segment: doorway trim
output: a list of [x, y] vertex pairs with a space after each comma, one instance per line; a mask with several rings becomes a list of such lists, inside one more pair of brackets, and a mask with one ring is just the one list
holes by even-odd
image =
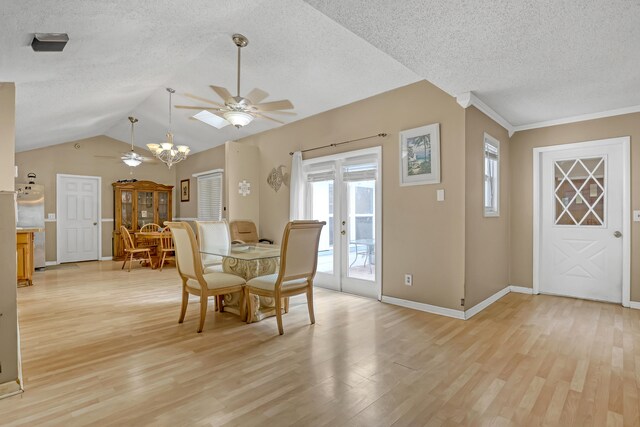
[[578, 149], [618, 145], [622, 147], [622, 161], [623, 165], [622, 176], [623, 185], [622, 192], [622, 232], [624, 237], [622, 251], [622, 304], [625, 308], [630, 306], [631, 244], [631, 224], [630, 209], [631, 203], [630, 182], [631, 178], [630, 157], [630, 136], [612, 138], [534, 148], [533, 153], [533, 294], [540, 294], [540, 263], [541, 253], [540, 240], [542, 229], [540, 222], [542, 216], [540, 211], [541, 207], [540, 194], [542, 190], [540, 169], [542, 164], [541, 160], [543, 153], [573, 149]]
[[[378, 175], [376, 185], [376, 200], [375, 213], [376, 217], [375, 230], [376, 236], [375, 248], [376, 254], [380, 254], [380, 262], [376, 261], [376, 276], [377, 300], [382, 301], [383, 284], [382, 279], [382, 273], [383, 267], [382, 263], [383, 257], [383, 251], [382, 206], [383, 200], [382, 187], [383, 183], [382, 158], [382, 146], [374, 146], [372, 147], [339, 153], [325, 156], [321, 156], [303, 160], [303, 165], [341, 160], [347, 157], [355, 157], [364, 155], [375, 154], [377, 158]], [[329, 289], [336, 290], [331, 288], [326, 288]]]
[[58, 219], [58, 212], [60, 212], [60, 192], [58, 191], [62, 178], [72, 178], [93, 179], [97, 180], [97, 223], [98, 231], [97, 246], [98, 261], [102, 260], [102, 224], [101, 201], [101, 196], [102, 180], [100, 176], [90, 176], [66, 174], [56, 174], [56, 259], [55, 263], [60, 264], [59, 255], [61, 252], [59, 235], [60, 237], [60, 222]]

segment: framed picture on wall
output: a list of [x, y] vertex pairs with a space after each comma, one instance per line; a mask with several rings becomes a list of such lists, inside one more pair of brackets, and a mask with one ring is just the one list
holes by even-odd
[[181, 202], [188, 202], [190, 199], [190, 179], [180, 180]]
[[400, 131], [400, 185], [402, 186], [440, 183], [440, 148], [439, 123], [438, 123], [407, 130]]

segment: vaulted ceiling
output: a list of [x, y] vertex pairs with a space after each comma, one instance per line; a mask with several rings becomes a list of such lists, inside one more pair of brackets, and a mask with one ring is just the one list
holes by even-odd
[[[175, 88], [174, 104], [193, 103], [182, 95], [187, 92], [217, 101], [208, 84], [235, 88], [236, 50], [230, 35], [241, 32], [251, 40], [243, 51], [242, 93], [258, 87], [271, 94], [265, 101], [290, 98], [298, 115], [279, 117], [287, 122], [303, 118], [426, 78], [453, 96], [471, 91], [514, 126], [640, 105], [640, 50], [640, 3], [620, 0], [586, 2], [520, 1], [474, 2], [463, 1], [319, 0], [209, 0], [134, 2], [118, 0], [108, 2], [11, 0], [0, 9], [0, 81], [16, 81], [16, 149], [20, 151], [103, 134], [128, 142], [129, 114], [139, 118], [136, 145], [162, 141], [168, 125], [168, 98], [165, 87]], [[188, 119], [188, 111], [173, 109], [173, 130], [178, 143], [187, 143], [195, 152], [279, 126], [260, 119], [239, 130], [229, 126], [220, 130]], [[34, 32], [68, 32], [71, 40], [62, 53], [34, 53], [29, 45]]]

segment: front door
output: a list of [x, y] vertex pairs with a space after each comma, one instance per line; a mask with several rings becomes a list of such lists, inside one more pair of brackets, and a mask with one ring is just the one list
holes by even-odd
[[100, 182], [99, 177], [89, 177], [65, 175], [58, 175], [57, 180], [57, 252], [58, 263], [94, 260], [99, 259], [99, 223], [98, 206]]
[[603, 144], [593, 143], [581, 148], [552, 151], [543, 153], [541, 167], [541, 224], [540, 256], [541, 261], [539, 289], [544, 293], [622, 303], [623, 256], [623, 240], [629, 237], [623, 235], [623, 178], [624, 164], [622, 144]]
[[380, 202], [381, 195], [380, 176], [380, 149], [374, 148], [304, 161], [304, 168], [307, 181], [307, 217], [328, 222], [322, 232], [320, 240], [317, 272], [315, 283], [319, 286], [372, 298], [379, 298], [381, 292], [380, 277], [381, 269]]

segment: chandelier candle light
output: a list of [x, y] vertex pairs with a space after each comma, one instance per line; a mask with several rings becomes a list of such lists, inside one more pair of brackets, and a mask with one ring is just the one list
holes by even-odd
[[175, 146], [173, 142], [174, 135], [171, 131], [171, 98], [175, 90], [170, 88], [166, 89], [169, 94], [169, 129], [166, 135], [166, 141], [160, 144], [152, 143], [147, 145], [148, 149], [160, 160], [167, 164], [170, 169], [172, 165], [185, 159], [190, 151], [189, 147], [185, 145], [181, 145]]

